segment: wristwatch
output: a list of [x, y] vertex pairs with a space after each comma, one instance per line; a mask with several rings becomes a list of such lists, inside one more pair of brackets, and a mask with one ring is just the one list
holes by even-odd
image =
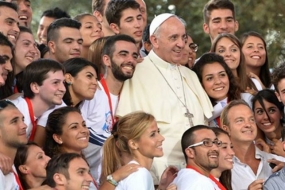
[[116, 187], [118, 184], [118, 182], [114, 180], [112, 175], [111, 174], [107, 176], [107, 181]]

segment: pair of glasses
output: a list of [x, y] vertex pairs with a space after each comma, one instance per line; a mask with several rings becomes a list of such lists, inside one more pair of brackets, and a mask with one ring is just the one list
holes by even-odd
[[198, 48], [198, 45], [194, 43], [190, 43], [189, 46], [189, 47], [192, 51], [197, 52]]
[[15, 106], [11, 101], [7, 100], [0, 100], [0, 110], [4, 109], [8, 106], [11, 105], [15, 107]]
[[202, 141], [189, 146], [187, 147], [189, 148], [203, 145], [207, 147], [212, 147], [214, 143], [217, 147], [223, 146], [222, 145], [222, 141], [221, 141], [217, 139], [213, 140], [215, 141], [209, 140], [204, 140]]

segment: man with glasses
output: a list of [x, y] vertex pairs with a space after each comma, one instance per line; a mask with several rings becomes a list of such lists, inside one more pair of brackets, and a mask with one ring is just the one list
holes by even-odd
[[[27, 126], [24, 122], [24, 116], [17, 108], [14, 104], [10, 102], [5, 100], [1, 100], [0, 103], [0, 152], [1, 156], [6, 156], [10, 158], [13, 163], [18, 147], [19, 147], [27, 143], [26, 130]], [[0, 165], [0, 190], [13, 189], [22, 189], [15, 167], [13, 166], [11, 171], [6, 174], [2, 170]]]
[[[256, 147], [254, 141], [256, 137], [257, 133], [257, 128], [252, 110], [246, 102], [242, 100], [234, 100], [229, 103], [224, 109], [220, 116], [222, 128], [229, 133], [235, 154], [233, 161], [234, 162], [234, 166], [232, 170], [232, 189], [262, 189], [264, 181], [274, 172], [282, 168], [284, 165], [285, 158], [272, 154], [262, 151]], [[270, 163], [277, 165], [272, 167], [270, 167]]]
[[219, 151], [218, 147], [221, 146], [222, 142], [218, 140], [215, 134], [212, 129], [207, 126], [203, 125], [197, 125], [185, 131], [183, 135], [181, 140], [181, 144], [184, 156], [188, 167], [179, 171], [177, 176], [173, 182], [177, 187], [177, 189], [203, 189], [207, 190], [220, 189], [219, 187], [221, 184], [210, 174], [211, 170], [218, 167], [219, 163]]

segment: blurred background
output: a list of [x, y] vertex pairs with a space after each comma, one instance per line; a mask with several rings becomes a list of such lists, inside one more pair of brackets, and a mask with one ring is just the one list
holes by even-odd
[[[236, 1], [232, 0], [236, 8], [236, 18], [239, 23], [239, 29], [236, 34], [238, 38], [242, 33], [253, 30], [263, 35], [266, 41], [269, 54], [269, 58], [270, 68], [274, 67], [280, 63], [285, 61], [285, 0], [242, 0]], [[154, 16], [166, 12], [173, 13], [184, 19], [187, 24], [187, 31], [195, 42], [199, 45], [199, 49], [197, 53], [197, 57], [201, 56], [205, 52], [209, 51], [211, 43], [210, 44], [210, 39], [203, 31], [203, 8], [207, 0], [145, 0], [148, 10], [148, 21], [150, 23]], [[88, 12], [92, 12], [91, 4], [92, 0], [36, 0], [31, 1], [33, 10], [33, 17], [32, 28], [35, 35], [36, 33], [41, 14], [44, 10], [56, 7], [56, 6], [65, 10], [73, 17], [80, 13]]]

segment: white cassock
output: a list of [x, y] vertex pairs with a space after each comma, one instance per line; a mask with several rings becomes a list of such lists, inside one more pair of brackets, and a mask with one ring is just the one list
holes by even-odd
[[[212, 116], [213, 107], [207, 95], [201, 85], [195, 73], [184, 66], [179, 66], [166, 62], [159, 57], [152, 50], [148, 56], [143, 59], [145, 60], [137, 65], [132, 79], [125, 81], [121, 93], [116, 115], [120, 117], [134, 111], [143, 111], [152, 114], [156, 119], [160, 132], [165, 138], [163, 145], [164, 156], [159, 158], [155, 158], [152, 170], [156, 184], [165, 168], [170, 165], [174, 165], [179, 169], [185, 167], [185, 161], [181, 147], [181, 138], [183, 133], [190, 127], [189, 120], [185, 115], [186, 109], [182, 102], [185, 104], [185, 99], [187, 107], [194, 117], [192, 119], [194, 125], [203, 124], [208, 124], [206, 119]], [[173, 90], [169, 87], [171, 86]]]

